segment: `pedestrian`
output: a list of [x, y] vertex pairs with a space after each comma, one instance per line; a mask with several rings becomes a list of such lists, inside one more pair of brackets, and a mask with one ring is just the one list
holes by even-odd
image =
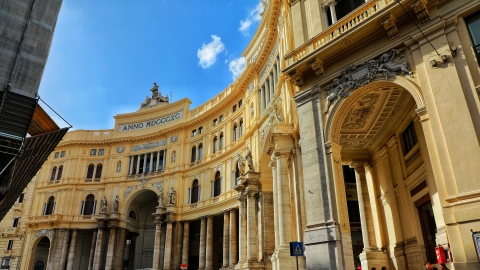
[[383, 270], [387, 270], [387, 268], [388, 267], [384, 266], [380, 269]]
[[439, 269], [444, 270], [449, 270], [449, 268], [446, 268], [448, 267], [444, 264], [446, 263], [441, 263], [440, 266], [441, 268]]
[[438, 268], [434, 267], [430, 264], [431, 263], [427, 261], [425, 264], [425, 269], [428, 270], [438, 270]]

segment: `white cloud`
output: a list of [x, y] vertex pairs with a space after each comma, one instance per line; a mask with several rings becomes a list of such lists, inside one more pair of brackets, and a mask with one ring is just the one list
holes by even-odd
[[238, 30], [243, 34], [248, 36], [250, 27], [254, 22], [259, 22], [262, 18], [260, 14], [263, 12], [263, 5], [260, 1], [255, 8], [249, 12], [249, 14], [245, 20], [241, 20], [240, 22], [240, 26]]
[[202, 67], [203, 68], [207, 68], [211, 66], [215, 63], [217, 59], [217, 55], [223, 51], [224, 51], [225, 47], [220, 37], [216, 36], [217, 35], [212, 35], [212, 40], [211, 42], [207, 44], [203, 44], [201, 48], [197, 50], [197, 56], [199, 59], [199, 63]]
[[232, 76], [234, 80], [239, 76], [240, 76], [245, 69], [245, 59], [244, 57], [240, 57], [231, 61], [229, 64], [229, 69], [232, 74]]

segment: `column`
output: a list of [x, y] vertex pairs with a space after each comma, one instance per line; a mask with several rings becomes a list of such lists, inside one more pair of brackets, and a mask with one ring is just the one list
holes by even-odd
[[150, 152], [150, 159], [149, 168], [149, 172], [152, 172], [153, 164], [153, 152]]
[[160, 158], [160, 154], [161, 150], [159, 150], [158, 152], [157, 150], [157, 155], [156, 166], [155, 170], [158, 171], [160, 170], [160, 162], [159, 164]]
[[274, 83], [273, 74], [271, 71], [269, 74], [269, 99], [270, 101], [273, 96], [274, 90]]
[[133, 171], [133, 166], [134, 156], [130, 156], [129, 159], [129, 173], [127, 174], [132, 175]]
[[337, 21], [336, 13], [335, 8], [336, 2], [333, 0], [332, 0], [328, 3], [329, 5], [332, 20], [332, 24], [336, 23]]
[[258, 194], [258, 192], [248, 192], [247, 197], [247, 259], [250, 263], [250, 261], [257, 261], [258, 253], [258, 249], [257, 245], [258, 241], [258, 228], [256, 214], [256, 197]]
[[291, 236], [291, 230], [292, 226], [291, 221], [291, 208], [289, 192], [289, 188], [287, 168], [287, 153], [276, 153], [276, 165], [277, 172], [276, 177], [277, 179], [277, 183], [278, 207], [279, 240], [280, 246], [287, 248], [292, 239]]
[[232, 209], [229, 214], [230, 214], [229, 238], [229, 268], [233, 268], [236, 263], [238, 262], [237, 253], [237, 226], [236, 209]]
[[134, 265], [135, 251], [136, 241], [137, 233], [131, 233], [131, 243], [129, 249], [128, 266], [128, 270], [132, 270], [134, 269]]
[[64, 233], [64, 236], [61, 251], [61, 255], [59, 266], [60, 269], [65, 269], [66, 265], [68, 249], [68, 242], [70, 234], [70, 230], [68, 229], [66, 229]]
[[94, 259], [95, 251], [97, 236], [97, 230], [94, 230], [93, 234], [91, 247], [89, 261], [88, 266], [88, 270], [92, 270], [93, 269], [93, 265]]
[[[365, 173], [365, 163], [359, 162], [355, 162], [351, 164], [351, 167], [355, 169], [355, 174], [357, 193], [359, 207], [360, 213], [361, 225], [362, 233], [362, 237], [364, 245], [364, 252], [372, 251], [373, 250], [371, 246], [370, 240], [369, 233], [373, 228], [369, 228], [367, 224], [367, 215], [366, 206], [370, 209], [369, 205], [368, 190]], [[369, 212], [371, 213], [371, 209]]]
[[142, 156], [144, 156], [144, 163], [142, 167], [142, 171], [144, 175], [146, 171], [147, 166], [146, 168], [147, 160], [147, 153], [146, 153]]
[[164, 153], [163, 158], [163, 168], [162, 169], [164, 170], [166, 166], [166, 160], [167, 150], [165, 150], [167, 149], [163, 150], [163, 155]]
[[265, 87], [266, 107], [269, 105], [270, 101], [270, 94], [271, 82], [268, 77], [267, 77], [265, 81]]
[[223, 267], [226, 268], [229, 266], [229, 235], [230, 215], [230, 211], [225, 211], [224, 214], [224, 221], [223, 240]]
[[158, 220], [155, 221], [156, 226], [155, 235], [155, 241], [153, 257], [153, 269], [157, 270], [160, 269], [160, 262], [161, 242], [161, 229], [162, 221]]
[[184, 230], [183, 237], [182, 254], [181, 263], [184, 264], [188, 264], [189, 246], [189, 221], [184, 221]]
[[261, 86], [258, 90], [258, 102], [259, 106], [258, 104], [259, 110], [258, 115], [260, 115], [263, 110], [263, 103], [262, 105], [263, 101], [262, 91]]
[[279, 229], [279, 224], [278, 219], [279, 215], [278, 208], [278, 196], [277, 192], [278, 188], [276, 164], [276, 161], [272, 160], [270, 164], [271, 169], [272, 168], [273, 188], [273, 194], [274, 214], [274, 219], [275, 247], [277, 247], [280, 245], [279, 232], [278, 227]]
[[323, 19], [324, 29], [326, 29], [329, 25], [328, 21], [328, 17], [327, 10], [328, 6], [322, 6], [322, 11]]
[[170, 269], [172, 253], [172, 225], [173, 225], [171, 220], [169, 220], [168, 222], [167, 220], [166, 232], [165, 247], [164, 258], [164, 262], [163, 269], [165, 270]]
[[266, 98], [266, 84], [265, 82], [262, 86], [262, 95], [263, 99], [262, 102], [263, 106], [262, 113], [266, 108], [266, 103], [267, 105]]
[[116, 230], [116, 241], [115, 248], [113, 256], [113, 260], [112, 269], [123, 269], [123, 263], [125, 251], [126, 233], [126, 229], [119, 226]]
[[96, 244], [94, 257], [93, 266], [93, 270], [100, 270], [101, 263], [102, 257], [102, 253], [103, 237], [104, 229], [101, 227], [99, 227], [98, 230]]
[[135, 156], [137, 157], [136, 173], [137, 174], [139, 174], [140, 164], [140, 155]]
[[206, 265], [205, 270], [213, 270], [213, 216], [209, 215], [207, 219], [207, 224], [206, 243]]
[[73, 231], [70, 246], [68, 257], [68, 260], [66, 268], [68, 270], [72, 270], [73, 268], [74, 253], [75, 253], [76, 240], [78, 229], [73, 229]]
[[110, 227], [110, 234], [109, 238], [107, 254], [106, 258], [106, 262], [105, 269], [107, 270], [111, 270], [113, 265], [113, 257], [115, 246], [116, 227]]
[[246, 199], [244, 195], [240, 195], [238, 199], [240, 201], [239, 206], [239, 224], [240, 222], [239, 231], [239, 263], [242, 262], [246, 261], [247, 257], [247, 225], [246, 208], [245, 203], [246, 205]]
[[201, 220], [200, 237], [199, 257], [199, 270], [204, 270], [205, 268], [205, 254], [206, 234], [206, 218], [202, 218]]

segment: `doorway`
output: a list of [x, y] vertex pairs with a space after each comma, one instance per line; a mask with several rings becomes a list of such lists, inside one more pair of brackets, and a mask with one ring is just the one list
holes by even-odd
[[417, 209], [422, 231], [423, 238], [425, 246], [427, 258], [427, 261], [431, 262], [435, 262], [436, 260], [435, 248], [436, 244], [436, 226], [432, 204], [429, 195], [426, 195], [415, 203]]

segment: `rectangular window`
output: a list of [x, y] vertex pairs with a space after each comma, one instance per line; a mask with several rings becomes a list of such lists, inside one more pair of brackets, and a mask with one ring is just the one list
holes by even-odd
[[9, 240], [7, 248], [7, 250], [12, 250], [13, 246], [13, 242], [15, 242], [13, 240]]
[[96, 154], [96, 149], [91, 149], [90, 154], [90, 156], [95, 156]]
[[219, 121], [222, 122], [223, 122], [223, 116], [222, 114], [219, 118]]
[[466, 24], [470, 34], [473, 45], [473, 48], [476, 54], [477, 58], [477, 61], [480, 65], [480, 14], [478, 11], [476, 14], [470, 17], [465, 19]]
[[18, 203], [23, 203], [25, 195], [25, 193], [21, 193], [18, 199]]
[[61, 157], [65, 157], [65, 151], [61, 151], [60, 156]]
[[104, 154], [104, 149], [99, 149], [98, 154], [99, 156], [103, 156]]
[[237, 108], [237, 106], [235, 104], [233, 107], [233, 112], [236, 112]]
[[54, 158], [58, 158], [59, 156], [59, 152], [55, 152], [54, 157]]
[[240, 108], [242, 105], [242, 100], [240, 100], [238, 104], [238, 108]]
[[2, 269], [8, 269], [11, 265], [11, 259], [9, 258], [4, 258], [2, 262]]
[[216, 126], [217, 124], [217, 119], [214, 119], [213, 122], [213, 126]]
[[198, 133], [201, 134], [202, 134], [203, 130], [203, 127], [199, 127], [198, 129]]
[[14, 218], [12, 227], [18, 227], [20, 218]]
[[417, 139], [414, 127], [414, 122], [412, 121], [402, 134], [402, 136], [404, 144], [404, 155], [406, 155], [417, 143]]
[[196, 129], [192, 131], [192, 137], [195, 137], [196, 135]]
[[347, 165], [344, 165], [342, 166], [343, 172], [344, 181], [347, 183], [356, 183], [355, 174], [355, 173], [354, 169]]

